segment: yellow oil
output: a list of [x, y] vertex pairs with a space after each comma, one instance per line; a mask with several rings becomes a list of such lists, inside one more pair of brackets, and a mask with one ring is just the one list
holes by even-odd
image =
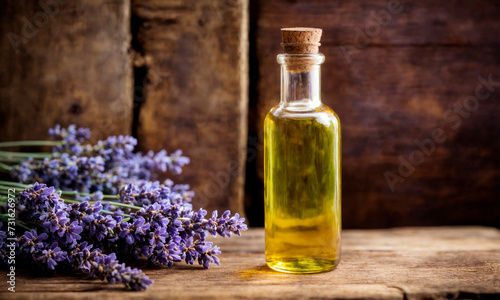
[[266, 262], [269, 267], [279, 271], [293, 273], [315, 273], [333, 270], [340, 261], [341, 227], [341, 196], [340, 173], [341, 169], [340, 122], [335, 112], [323, 105], [310, 112], [294, 112], [278, 107], [273, 108], [266, 117], [264, 126], [265, 136], [264, 166], [265, 176], [265, 212]]

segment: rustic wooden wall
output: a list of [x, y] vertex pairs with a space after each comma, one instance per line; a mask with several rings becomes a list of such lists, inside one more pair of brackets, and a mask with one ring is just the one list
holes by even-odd
[[243, 194], [247, 131], [247, 109], [248, 105], [247, 68], [247, 22], [248, 0], [201, 0], [178, 1], [132, 1], [133, 13], [138, 27], [135, 47], [138, 54], [136, 65], [147, 68], [147, 77], [152, 80], [147, 82], [140, 108], [137, 130], [140, 146], [142, 150], [166, 148], [170, 152], [180, 147], [191, 159], [191, 164], [185, 168], [182, 175], [173, 179], [178, 182], [183, 182], [191, 184], [196, 194], [193, 205], [211, 210], [217, 209], [221, 211], [229, 209], [243, 213]]
[[[393, 0], [337, 1], [269, 1], [261, 0], [253, 2], [251, 24], [255, 55], [251, 89], [256, 92], [251, 96], [250, 118], [256, 121], [250, 127], [250, 135], [257, 137], [262, 130], [263, 120], [268, 110], [279, 101], [279, 68], [274, 57], [280, 52], [280, 28], [296, 26], [320, 27], [324, 29], [321, 51], [327, 57], [322, 69], [323, 100], [339, 114], [343, 127], [343, 222], [345, 227], [379, 227], [413, 225], [475, 224], [500, 226], [500, 170], [499, 85], [479, 90], [486, 100], [474, 100], [479, 82], [478, 76], [500, 81], [499, 67], [500, 1], [397, 1], [398, 5], [388, 7]], [[257, 146], [259, 155], [255, 166], [249, 165], [248, 177], [261, 178], [247, 189], [247, 198], [262, 204], [262, 184], [262, 150]], [[421, 156], [415, 140], [421, 141], [432, 138], [433, 133], [439, 142], [428, 146], [428, 153]], [[399, 156], [414, 163], [408, 170], [403, 167], [398, 172]], [[263, 209], [259, 206], [253, 208], [252, 214], [256, 214]], [[393, 188], [388, 183], [385, 176], [390, 176]]]
[[132, 108], [132, 69], [128, 52], [130, 41], [130, 1], [112, 0], [103, 2], [98, 0], [84, 1], [39, 1], [48, 4], [40, 6], [38, 1], [22, 0], [8, 0], [2, 2], [0, 13], [0, 65], [2, 69], [0, 76], [0, 140], [42, 139], [47, 137], [47, 130], [56, 123], [67, 125], [72, 123], [93, 128], [94, 140], [113, 134], [126, 134], [131, 132]]
[[[93, 128], [95, 140], [110, 134], [136, 133], [142, 150], [167, 148], [170, 152], [180, 147], [193, 161], [175, 181], [190, 183], [197, 193], [196, 206], [243, 211], [242, 200], [246, 157], [246, 209], [252, 225], [262, 225], [262, 124], [265, 113], [279, 100], [279, 68], [274, 58], [280, 51], [280, 27], [309, 26], [324, 28], [321, 51], [328, 57], [323, 67], [323, 100], [339, 113], [343, 127], [343, 219], [345, 227], [380, 227], [410, 225], [477, 224], [500, 226], [499, 86], [480, 87], [478, 96], [485, 99], [474, 101], [479, 76], [499, 81], [499, 1], [401, 1], [399, 5], [388, 6], [392, 1], [252, 0], [248, 11], [248, 0], [207, 0], [87, 1], [47, 0], [52, 6], [44, 8], [35, 1], [6, 0], [0, 12], [0, 64], [4, 71], [0, 75], [0, 140], [31, 139], [44, 137], [47, 129], [57, 122], [66, 125], [72, 123]], [[415, 142], [434, 138], [440, 141], [419, 161], [419, 147]], [[247, 13], [251, 11], [250, 46], [247, 54]], [[401, 167], [399, 158], [415, 162], [410, 170]], [[386, 179], [387, 173], [392, 177], [393, 191]], [[252, 79], [247, 90], [247, 75]], [[247, 144], [247, 108], [249, 128]]]

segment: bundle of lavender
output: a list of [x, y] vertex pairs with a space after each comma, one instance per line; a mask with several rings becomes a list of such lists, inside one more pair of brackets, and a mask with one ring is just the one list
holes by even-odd
[[[208, 269], [211, 263], [220, 264], [216, 255], [221, 253], [219, 248], [206, 240], [207, 235], [229, 237], [247, 229], [243, 219], [236, 213], [233, 217], [228, 210], [219, 217], [216, 210], [208, 219], [204, 208], [193, 212], [191, 202], [194, 195], [187, 185], [177, 185], [168, 180], [161, 184], [157, 181], [150, 181], [160, 172], [180, 173], [189, 160], [179, 150], [170, 155], [164, 150], [157, 153], [150, 152], [145, 155], [133, 152], [137, 140], [128, 136], [111, 137], [94, 145], [83, 144], [90, 136], [90, 130], [71, 126], [65, 129], [57, 126], [48, 132], [59, 141], [25, 141], [0, 143], [0, 147], [30, 145], [53, 145], [53, 153], [0, 152], [0, 168], [10, 173], [16, 181], [0, 181], [0, 201], [5, 202], [4, 211], [0, 216], [7, 224], [0, 223], [0, 264], [7, 268], [14, 253], [17, 261], [51, 271], [77, 271], [102, 280], [106, 279], [111, 285], [119, 281], [132, 290], [144, 290], [153, 283], [141, 270], [131, 268], [120, 262], [144, 257], [152, 264], [172, 266], [174, 262], [198, 263]], [[21, 235], [14, 234], [21, 231], [25, 232]]]

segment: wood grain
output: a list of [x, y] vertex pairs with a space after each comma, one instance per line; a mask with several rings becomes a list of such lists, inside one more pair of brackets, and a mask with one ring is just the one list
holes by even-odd
[[94, 141], [112, 134], [130, 134], [132, 118], [132, 68], [128, 52], [130, 43], [130, 1], [112, 0], [103, 2], [98, 0], [84, 1], [40, 1], [49, 4], [40, 6], [39, 1], [27, 1], [9, 0], [2, 5], [0, 12], [2, 23], [0, 27], [0, 64], [3, 70], [0, 75], [0, 140], [45, 139], [49, 128], [59, 123], [65, 126], [72, 123], [92, 128]]
[[148, 70], [148, 76], [157, 78], [155, 86], [148, 86], [140, 111], [138, 128], [139, 144], [142, 149], [157, 149], [165, 148], [170, 152], [180, 147], [192, 161], [180, 177], [173, 177], [174, 181], [189, 183], [197, 195], [194, 200], [194, 206], [222, 210], [229, 209], [243, 213], [244, 160], [246, 156], [248, 91], [247, 84], [247, 0], [197, 1], [149, 0], [132, 2], [133, 13], [139, 21], [137, 37], [142, 58]]
[[0, 284], [0, 299], [116, 299], [237, 299], [335, 299], [471, 299], [482, 298], [495, 299], [500, 297], [500, 231], [494, 228], [480, 227], [410, 227], [384, 230], [344, 230], [343, 236], [342, 260], [338, 268], [331, 272], [309, 275], [294, 275], [275, 272], [266, 267], [264, 255], [264, 230], [253, 229], [239, 237], [228, 239], [215, 239], [224, 252], [220, 256], [222, 266], [205, 270], [198, 266], [189, 266], [178, 264], [171, 268], [148, 267], [144, 264], [138, 264], [156, 283], [145, 292], [125, 292], [121, 286], [109, 286], [105, 283], [71, 276], [39, 277], [26, 270], [18, 271], [16, 293], [6, 293], [5, 281]]
[[[250, 135], [261, 136], [264, 117], [271, 107], [279, 103], [279, 67], [275, 60], [280, 49], [280, 27], [306, 26], [324, 28], [320, 51], [327, 57], [322, 69], [322, 89], [323, 101], [337, 112], [342, 123], [343, 163], [343, 223], [346, 228], [365, 228], [418, 225], [477, 224], [500, 226], [500, 167], [499, 112], [500, 88], [495, 86], [486, 100], [466, 103], [473, 111], [454, 112], [454, 104], [459, 103], [463, 110], [463, 101], [470, 96], [475, 96], [479, 76], [486, 78], [491, 74], [494, 82], [500, 81], [498, 66], [500, 62], [498, 37], [500, 33], [499, 1], [449, 1], [445, 3], [432, 1], [401, 1], [398, 14], [387, 13], [389, 1], [291, 1], [280, 0], [276, 1], [257, 1], [253, 7], [252, 31], [255, 38], [255, 75], [252, 84], [255, 95], [251, 98], [250, 109], [252, 118], [256, 122], [250, 125]], [[447, 140], [438, 144], [415, 165], [410, 175], [399, 172], [400, 156], [407, 161], [421, 150], [414, 140], [423, 141], [429, 139], [436, 128], [441, 128]], [[255, 214], [260, 214], [263, 202], [262, 181], [256, 181], [247, 191]], [[262, 148], [257, 148], [259, 154], [254, 169], [248, 176], [262, 179]], [[391, 17], [385, 26], [375, 26], [376, 17], [382, 10]], [[387, 171], [401, 178], [395, 182], [392, 189], [385, 177]]]

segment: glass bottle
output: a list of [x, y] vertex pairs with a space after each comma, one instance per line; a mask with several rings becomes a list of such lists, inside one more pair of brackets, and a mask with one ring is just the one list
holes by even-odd
[[[321, 102], [320, 73], [320, 66], [324, 61], [324, 55], [317, 53], [320, 38], [314, 43], [309, 39], [304, 42], [304, 47], [300, 47], [300, 37], [307, 36], [304, 30], [317, 30], [321, 36], [321, 29], [297, 28], [281, 29], [287, 31], [288, 35], [301, 32], [291, 42], [283, 36], [283, 45], [286, 53], [278, 55], [277, 60], [281, 67], [281, 102], [266, 115], [264, 127], [265, 232], [266, 240], [266, 262], [269, 267], [278, 271], [293, 273], [312, 273], [330, 271], [336, 267], [340, 259], [341, 229], [341, 135], [339, 118], [334, 111]], [[316, 44], [316, 50], [310, 49], [312, 44]]]

